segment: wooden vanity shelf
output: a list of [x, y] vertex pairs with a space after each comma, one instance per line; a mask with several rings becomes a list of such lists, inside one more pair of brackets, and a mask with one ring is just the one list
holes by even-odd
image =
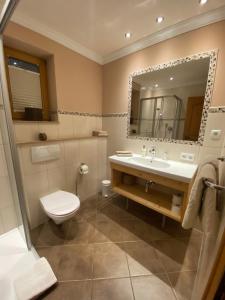
[[[117, 193], [143, 205], [177, 221], [182, 222], [183, 217], [187, 204], [189, 192], [191, 187], [191, 183], [183, 182], [176, 180], [152, 173], [141, 171], [135, 168], [129, 167], [114, 163], [111, 163], [112, 183], [113, 191]], [[123, 181], [123, 174], [128, 174], [146, 180], [151, 180], [160, 185], [179, 192], [183, 193], [183, 200], [180, 214], [176, 213], [171, 210], [172, 198], [172, 191], [171, 194], [150, 188], [148, 193], [146, 193], [144, 187], [141, 185], [136, 183], [132, 185], [124, 184]]]

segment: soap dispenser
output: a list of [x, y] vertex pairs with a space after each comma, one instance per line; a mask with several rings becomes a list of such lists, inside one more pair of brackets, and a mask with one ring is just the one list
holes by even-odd
[[143, 145], [142, 148], [141, 153], [144, 158], [147, 154], [147, 149], [145, 145]]

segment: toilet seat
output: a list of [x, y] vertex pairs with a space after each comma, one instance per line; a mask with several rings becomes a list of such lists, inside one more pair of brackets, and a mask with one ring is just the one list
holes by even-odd
[[67, 216], [74, 213], [74, 212], [78, 210], [80, 206], [80, 202], [79, 198], [75, 195], [71, 193], [59, 190], [46, 196], [40, 198], [40, 200], [44, 210], [50, 215], [59, 217], [62, 216]]

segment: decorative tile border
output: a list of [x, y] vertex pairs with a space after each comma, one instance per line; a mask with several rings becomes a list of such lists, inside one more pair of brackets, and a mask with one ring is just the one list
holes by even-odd
[[216, 107], [210, 107], [209, 109], [209, 113], [225, 113], [225, 106], [220, 106]]
[[69, 115], [81, 116], [94, 117], [102, 117], [102, 114], [89, 113], [83, 112], [70, 112], [68, 111], [58, 110], [58, 114]]
[[127, 117], [128, 115], [128, 113], [126, 112], [122, 112], [124, 113], [107, 113], [102, 115], [102, 117]]
[[[128, 107], [127, 130], [127, 138], [146, 140], [153, 141], [162, 141], [171, 143], [188, 144], [193, 145], [197, 144], [202, 145], [203, 143], [206, 125], [211, 100], [212, 96], [214, 83], [216, 66], [217, 61], [217, 57], [218, 49], [209, 51], [182, 58], [165, 63], [149, 67], [139, 71], [134, 72], [129, 75], [128, 84]], [[132, 77], [136, 76], [159, 70], [176, 66], [190, 61], [202, 59], [209, 57], [210, 59], [209, 71], [208, 76], [206, 90], [205, 94], [205, 98], [202, 116], [202, 119], [200, 128], [198, 141], [190, 141], [170, 139], [154, 138], [135, 136], [130, 136], [130, 123], [131, 107], [132, 85]]]
[[73, 112], [58, 110], [58, 114], [69, 115], [81, 116], [94, 117], [127, 117], [128, 115], [128, 113], [127, 112], [119, 113], [114, 113], [98, 114], [93, 113], [79, 112]]

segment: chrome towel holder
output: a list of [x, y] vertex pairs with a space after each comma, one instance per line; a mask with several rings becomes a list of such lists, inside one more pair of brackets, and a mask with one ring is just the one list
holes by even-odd
[[[207, 178], [203, 178], [203, 181], [205, 185], [206, 186], [212, 189], [214, 189], [218, 191], [225, 191], [225, 186], [218, 185], [214, 183]], [[225, 155], [224, 157], [216, 158], [219, 160], [223, 162], [225, 162]]]
[[212, 189], [219, 190], [217, 191], [221, 191], [225, 190], [225, 186], [218, 185], [212, 182], [208, 179], [207, 178], [203, 178], [203, 181], [205, 185], [206, 186]]

